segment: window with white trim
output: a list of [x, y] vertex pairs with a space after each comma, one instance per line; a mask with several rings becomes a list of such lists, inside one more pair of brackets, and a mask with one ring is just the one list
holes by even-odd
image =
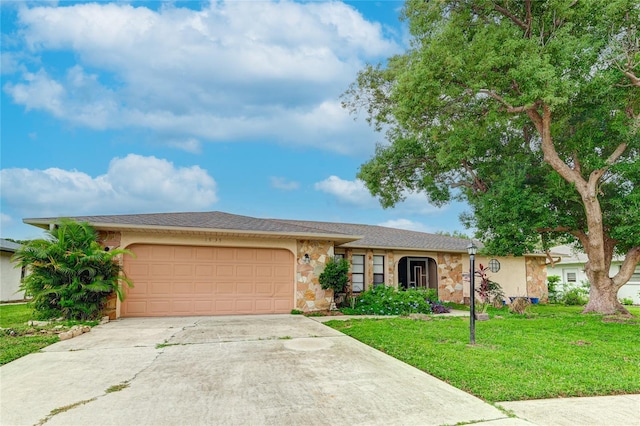
[[384, 255], [373, 255], [373, 282], [374, 286], [384, 285]]
[[578, 270], [576, 269], [564, 269], [563, 271], [564, 279], [564, 283], [575, 283], [577, 282], [577, 278]]
[[364, 289], [365, 263], [365, 255], [352, 255], [352, 291], [355, 293], [362, 292]]

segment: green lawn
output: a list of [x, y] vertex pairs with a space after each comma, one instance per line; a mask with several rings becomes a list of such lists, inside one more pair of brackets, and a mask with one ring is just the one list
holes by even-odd
[[528, 316], [510, 315], [507, 310], [491, 310], [492, 320], [476, 323], [476, 346], [469, 345], [469, 319], [459, 317], [437, 318], [427, 322], [402, 318], [388, 319], [363, 319], [344, 321], [330, 321], [328, 325], [365, 343], [466, 391], [490, 402], [569, 396], [583, 396], [640, 393], [640, 308], [636, 307], [629, 309], [637, 317], [630, 320], [579, 314], [581, 307], [531, 306]]
[[[25, 304], [0, 305], [0, 308], [0, 338], [0, 366], [33, 352], [37, 352], [42, 348], [60, 340], [57, 335], [40, 333], [40, 329], [46, 329], [49, 327], [31, 327], [26, 324], [32, 317], [32, 310]], [[34, 335], [24, 335], [26, 334], [36, 334]]]

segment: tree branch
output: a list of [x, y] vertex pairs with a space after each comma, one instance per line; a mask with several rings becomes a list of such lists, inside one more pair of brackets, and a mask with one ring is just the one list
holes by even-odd
[[619, 272], [612, 279], [615, 286], [619, 288], [623, 285], [630, 279], [633, 274], [635, 270], [636, 265], [640, 262], [640, 246], [636, 246], [631, 248], [626, 254], [625, 258]]
[[[508, 10], [505, 8], [497, 4], [494, 4], [494, 10], [495, 10], [508, 18], [518, 26], [525, 31], [525, 37], [530, 30], [528, 25]], [[528, 6], [530, 12], [530, 0], [527, 0]]]
[[480, 93], [485, 94], [504, 105], [509, 113], [518, 113], [525, 112], [529, 109], [534, 108], [537, 104], [526, 106], [521, 106], [515, 107], [511, 105], [501, 96], [490, 90], [486, 89], [481, 89], [477, 92]]

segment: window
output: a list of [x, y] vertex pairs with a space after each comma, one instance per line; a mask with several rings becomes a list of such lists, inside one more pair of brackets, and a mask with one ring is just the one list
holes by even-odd
[[564, 282], [567, 283], [576, 283], [577, 281], [577, 269], [565, 269], [564, 271], [563, 269], [564, 275]]
[[344, 259], [344, 253], [336, 253], [334, 256], [334, 260], [337, 262], [343, 259]]
[[373, 281], [374, 287], [380, 285], [384, 285], [384, 255], [373, 255]]
[[364, 291], [364, 267], [365, 255], [352, 255], [352, 291], [356, 293]]

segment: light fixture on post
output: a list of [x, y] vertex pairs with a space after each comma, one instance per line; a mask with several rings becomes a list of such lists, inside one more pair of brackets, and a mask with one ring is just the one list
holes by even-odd
[[467, 250], [470, 257], [470, 324], [470, 343], [475, 346], [475, 256], [477, 252], [477, 245], [476, 247], [472, 240], [471, 243], [467, 246]]

